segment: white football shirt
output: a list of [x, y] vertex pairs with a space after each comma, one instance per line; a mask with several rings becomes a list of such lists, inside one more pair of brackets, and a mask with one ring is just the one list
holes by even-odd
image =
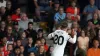
[[76, 41], [76, 35], [74, 35], [74, 38], [71, 38], [70, 34], [69, 36], [68, 33], [65, 31], [61, 30], [57, 30], [54, 32], [49, 34], [48, 37], [49, 38], [53, 38], [54, 48], [53, 52], [52, 52], [51, 56], [63, 56], [65, 47], [67, 42], [68, 41], [72, 43], [75, 43]]

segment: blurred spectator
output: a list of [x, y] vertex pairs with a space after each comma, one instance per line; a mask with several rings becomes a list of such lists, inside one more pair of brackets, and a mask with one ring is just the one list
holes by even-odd
[[21, 51], [19, 47], [16, 47], [14, 51], [14, 56], [19, 56]]
[[7, 42], [7, 37], [4, 36], [1, 40], [1, 43], [5, 46]]
[[95, 0], [89, 0], [90, 4], [85, 7], [83, 13], [86, 17], [86, 20], [88, 20], [92, 19], [92, 14], [97, 10], [99, 9], [95, 6]]
[[11, 15], [12, 13], [12, 5], [10, 1], [7, 1], [6, 6], [6, 11], [7, 15]]
[[25, 48], [25, 50], [26, 56], [29, 55], [26, 53], [32, 52], [27, 50], [30, 49], [34, 47], [33, 42], [33, 41], [32, 37], [28, 37], [28, 42]]
[[80, 33], [80, 27], [78, 23], [79, 22], [74, 21], [72, 24], [72, 28], [76, 31], [78, 32], [76, 33]]
[[48, 52], [47, 50], [47, 55], [50, 56], [51, 56], [51, 54], [53, 50], [53, 46], [50, 46]]
[[26, 32], [21, 32], [20, 35], [21, 42], [24, 47], [27, 45], [27, 39]]
[[79, 16], [80, 12], [80, 9], [76, 6], [76, 2], [74, 1], [72, 1], [71, 4], [72, 5], [67, 8], [66, 9], [67, 16], [69, 19], [69, 16], [71, 20], [74, 21], [80, 21], [80, 14]]
[[16, 8], [15, 12], [16, 13], [12, 14], [11, 18], [12, 16], [12, 21], [17, 22], [20, 20], [20, 15], [21, 13], [20, 8]]
[[99, 41], [98, 40], [94, 40], [93, 43], [93, 47], [89, 49], [88, 48], [87, 56], [100, 56], [100, 52], [99, 45]]
[[64, 9], [65, 8], [61, 7], [59, 8], [59, 12], [56, 13], [54, 17], [55, 23], [55, 24], [59, 23], [63, 20], [66, 19], [66, 14], [64, 13]]
[[1, 45], [0, 43], [0, 56], [4, 56], [3, 47], [2, 43]]
[[1, 31], [5, 31], [6, 25], [5, 21], [1, 21], [0, 27]]
[[3, 47], [4, 56], [6, 56], [10, 53], [7, 51], [7, 45], [9, 44], [7, 40], [7, 37], [4, 36], [1, 41], [2, 41]]
[[48, 47], [49, 48], [46, 42], [46, 39], [45, 38], [41, 38], [41, 43], [44, 47], [45, 51], [48, 51]]
[[22, 13], [20, 17], [21, 20], [18, 22], [19, 26], [19, 28], [23, 29], [24, 30], [28, 29], [28, 23], [29, 21], [27, 16], [26, 13]]
[[28, 25], [28, 29], [26, 31], [27, 35], [33, 38], [33, 43], [35, 44], [37, 37], [37, 33], [33, 28], [33, 22], [29, 22]]
[[95, 30], [95, 28], [99, 28], [100, 24], [100, 20], [98, 19], [98, 15], [99, 14], [95, 13], [94, 12], [93, 17], [91, 20], [88, 20], [92, 23], [91, 28], [92, 26]]
[[46, 52], [44, 46], [40, 46], [39, 49], [38, 55], [36, 56], [46, 56]]
[[6, 7], [6, 0], [0, 0], [0, 7], [3, 7], [1, 6]]
[[13, 50], [14, 48], [12, 44], [8, 44], [7, 46], [7, 50], [9, 54], [9, 55], [13, 54]]
[[13, 35], [15, 40], [19, 39], [20, 35], [20, 32], [23, 30], [20, 30], [18, 26], [18, 22], [14, 22], [13, 25]]
[[54, 23], [54, 17], [55, 15], [58, 11], [60, 6], [59, 1], [55, 1], [54, 3], [54, 7], [50, 10], [52, 11], [49, 11], [48, 18], [48, 22], [49, 32], [52, 32], [53, 31]]
[[49, 7], [52, 7], [52, 1], [50, 0], [34, 0], [34, 3], [36, 8], [35, 13], [36, 11], [36, 16], [40, 19], [41, 19], [40, 14], [41, 11], [44, 11], [45, 12], [50, 10], [51, 8]]
[[[76, 30], [77, 36], [77, 37], [80, 36], [80, 27], [77, 21], [74, 21], [72, 24], [72, 28], [75, 32]], [[74, 44], [69, 43], [71, 44], [69, 44], [70, 46], [70, 55], [74, 55], [74, 52], [77, 46], [77, 42]], [[72, 30], [70, 29], [68, 29], [70, 33], [71, 34], [72, 34]]]
[[24, 56], [24, 54], [22, 53], [20, 53], [20, 56]]
[[41, 41], [39, 40], [37, 40], [34, 46], [34, 47], [29, 48], [28, 51], [28, 52], [32, 52], [32, 51], [36, 53], [38, 53], [38, 50], [41, 45]]
[[7, 51], [10, 53], [12, 53], [14, 48], [13, 49], [13, 45], [12, 44], [8, 44], [7, 47]]
[[96, 35], [96, 33], [92, 22], [88, 22], [87, 31], [91, 33], [90, 34], [91, 38], [89, 39], [93, 39]]
[[20, 46], [20, 53], [24, 55], [25, 56], [26, 56], [25, 50], [24, 46]]
[[12, 15], [7, 15], [7, 19], [6, 22], [7, 26], [14, 26], [12, 25], [13, 23], [11, 16]]
[[0, 26], [0, 38], [1, 36], [0, 41], [1, 39], [4, 35], [6, 31], [5, 28], [6, 30], [6, 25], [5, 21], [1, 21]]
[[4, 20], [5, 22], [6, 18], [6, 11], [5, 7], [2, 6], [0, 9], [0, 12], [1, 20]]
[[21, 40], [19, 39], [17, 40], [16, 41], [16, 46], [14, 47], [20, 47], [22, 44]]
[[28, 56], [36, 56], [34, 52], [30, 52]]
[[9, 26], [8, 25], [6, 34], [8, 41], [14, 41], [14, 38], [12, 32], [12, 28], [13, 27]]
[[89, 41], [89, 37], [86, 36], [86, 34], [85, 30], [81, 30], [81, 36], [78, 37], [78, 49], [76, 53], [77, 55], [75, 56], [86, 56], [86, 54], [88, 47]]
[[40, 39], [44, 37], [43, 34], [43, 29], [39, 29], [37, 33], [37, 39]]

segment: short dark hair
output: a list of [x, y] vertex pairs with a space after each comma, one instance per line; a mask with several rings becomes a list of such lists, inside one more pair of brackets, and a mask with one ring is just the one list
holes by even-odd
[[61, 28], [67, 28], [68, 27], [67, 22], [66, 24], [65, 22], [61, 24]]
[[38, 32], [43, 32], [43, 29], [38, 29]]
[[14, 50], [15, 51], [16, 50], [21, 48], [19, 47], [15, 47]]
[[55, 25], [56, 29], [62, 26], [61, 25], [60, 23]]
[[33, 25], [33, 22], [29, 22], [28, 25], [31, 24]]

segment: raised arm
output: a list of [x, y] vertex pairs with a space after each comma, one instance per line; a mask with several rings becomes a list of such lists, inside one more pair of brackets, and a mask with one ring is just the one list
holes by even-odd
[[73, 39], [69, 34], [69, 38], [68, 41], [73, 44], [76, 43], [76, 35], [74, 35]]

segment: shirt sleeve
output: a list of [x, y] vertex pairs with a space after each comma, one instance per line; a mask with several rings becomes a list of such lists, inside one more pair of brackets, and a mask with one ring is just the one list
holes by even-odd
[[76, 43], [76, 36], [75, 34], [73, 38], [69, 35], [67, 36], [69, 37], [68, 41], [73, 44]]
[[59, 18], [57, 15], [59, 14], [57, 12], [54, 17], [54, 19], [57, 23]]
[[50, 39], [54, 37], [54, 33], [55, 32], [51, 33], [48, 35], [48, 39]]

